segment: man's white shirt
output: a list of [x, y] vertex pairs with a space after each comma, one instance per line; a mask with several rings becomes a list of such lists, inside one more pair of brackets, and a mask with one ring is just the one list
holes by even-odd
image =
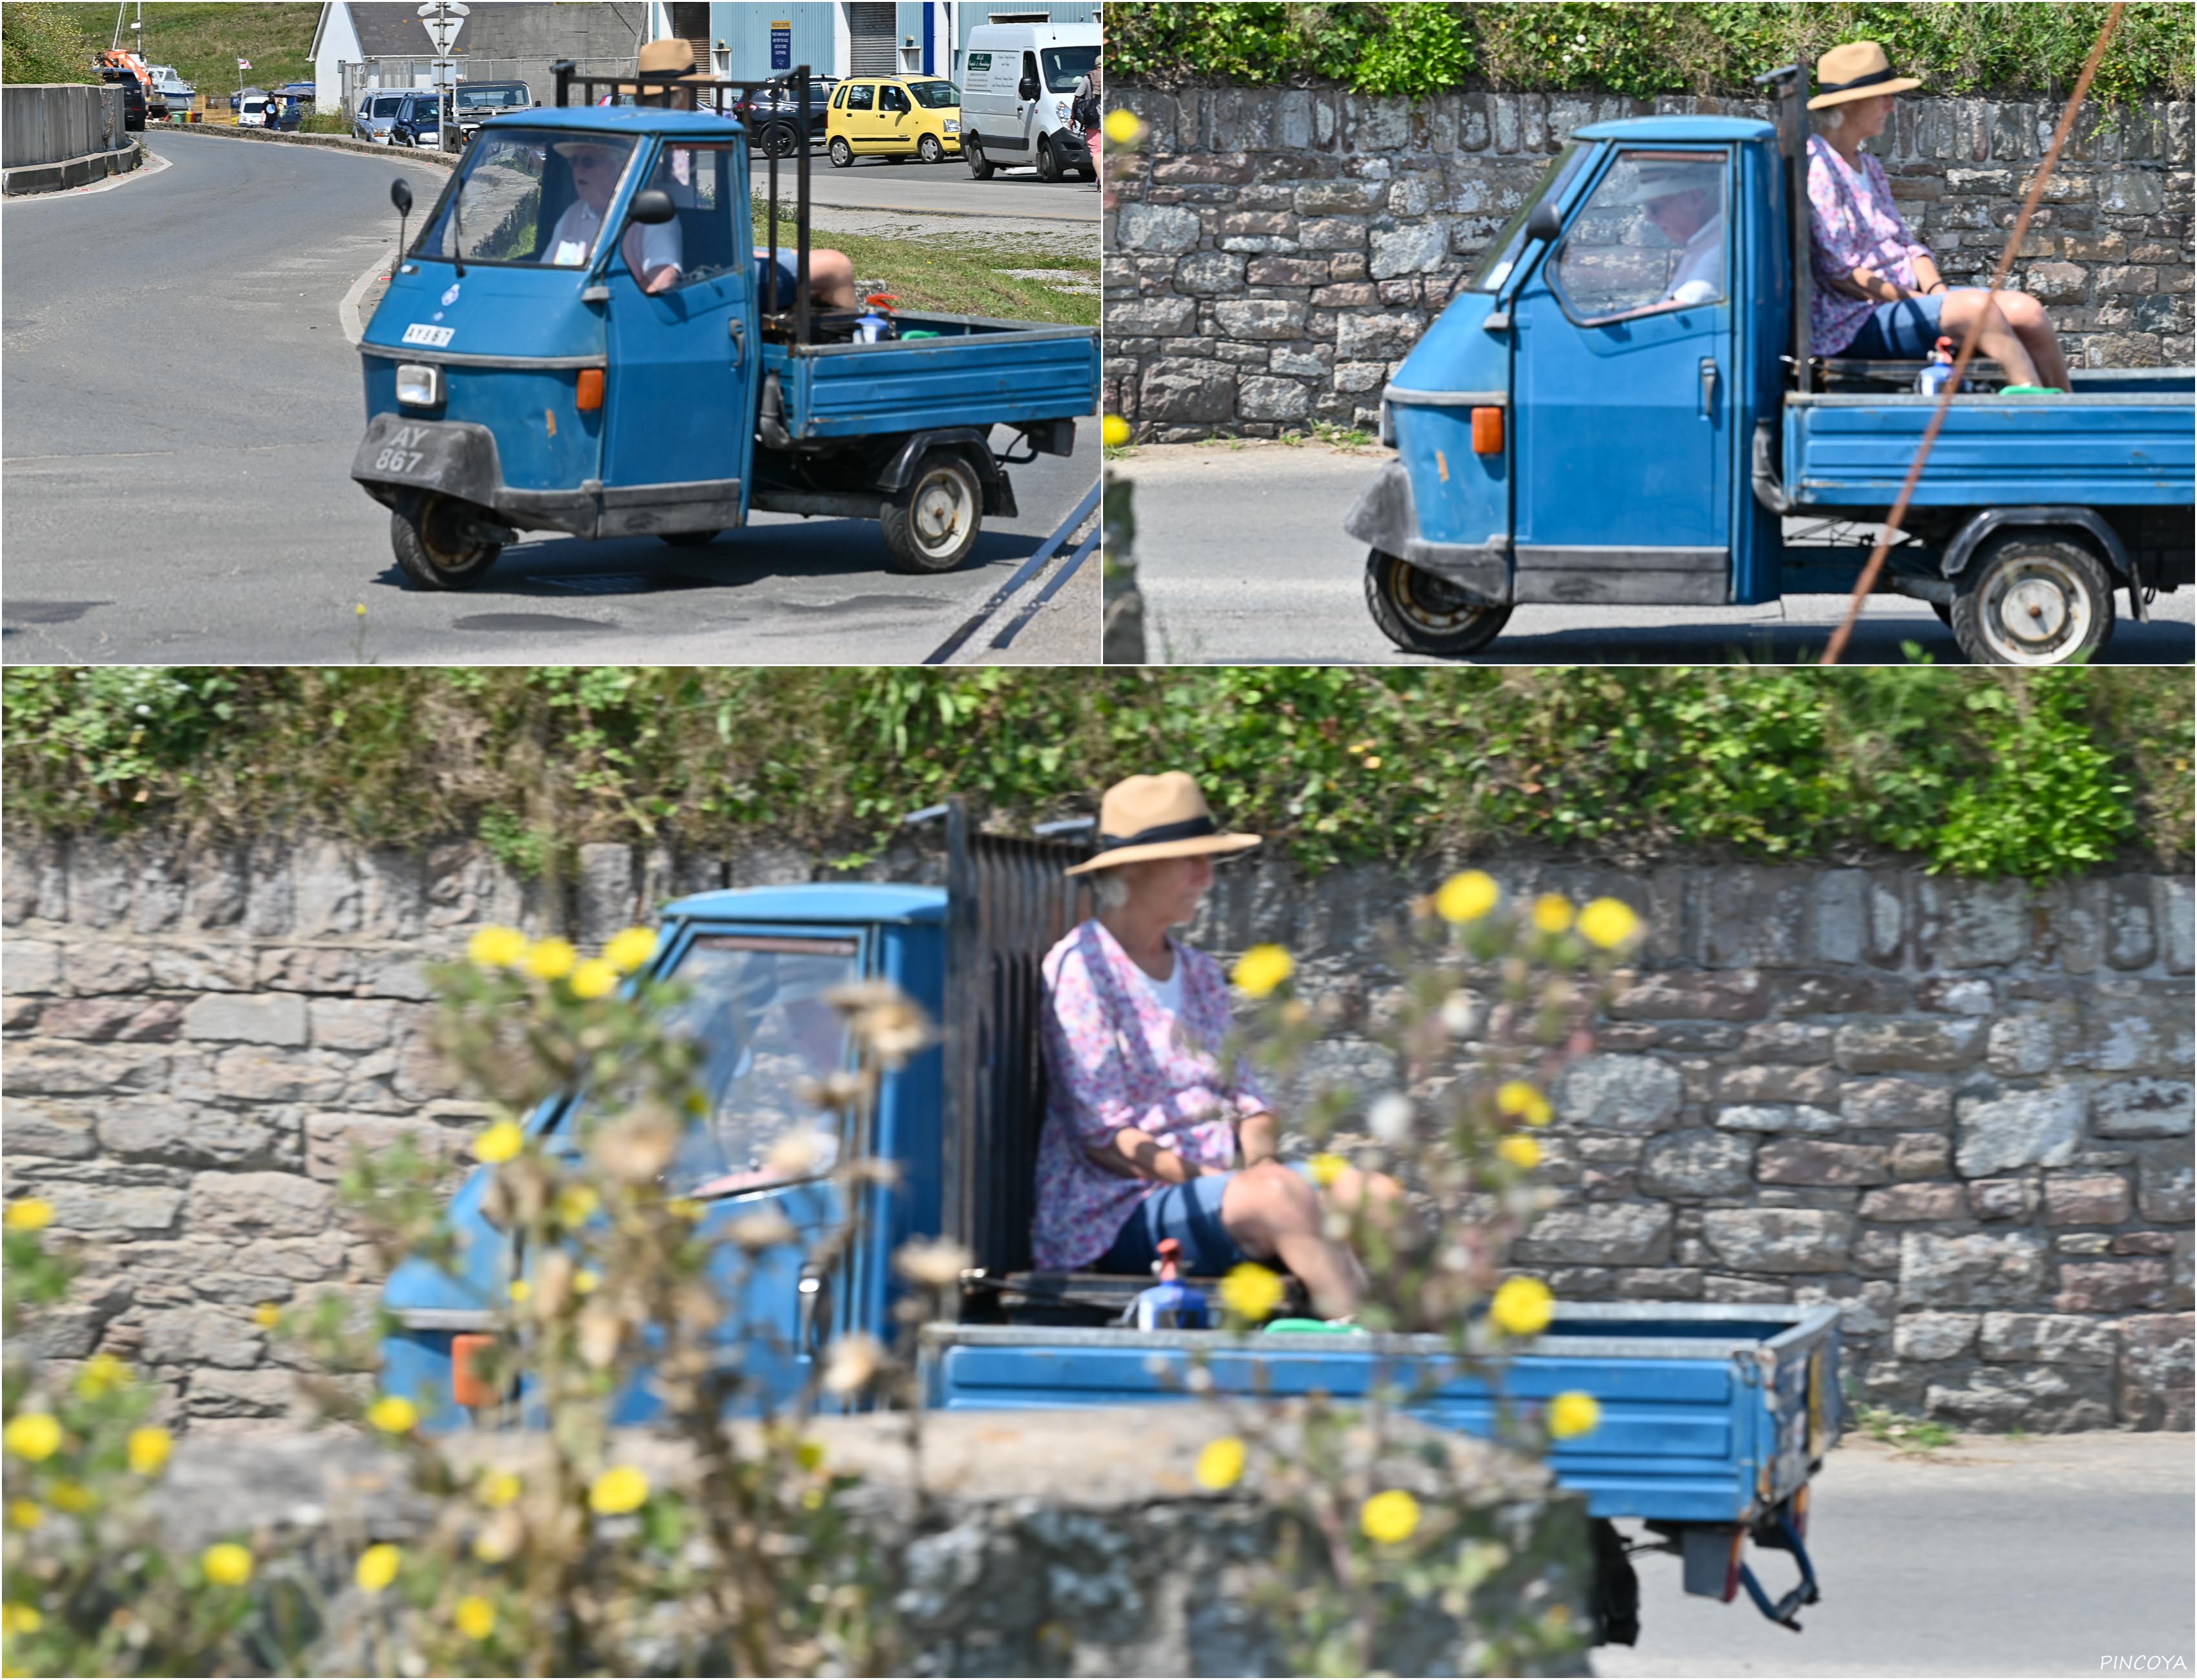
[[1722, 296], [1724, 217], [1720, 211], [1697, 230], [1686, 244], [1666, 297], [1667, 301], [1697, 304]]
[[[577, 200], [563, 213], [553, 228], [547, 261], [550, 265], [577, 266], [585, 263], [602, 226], [602, 216], [583, 200]], [[637, 277], [645, 281], [648, 272], [662, 266], [679, 267], [682, 252], [678, 222], [675, 219], [669, 223], [640, 226], [642, 273]]]

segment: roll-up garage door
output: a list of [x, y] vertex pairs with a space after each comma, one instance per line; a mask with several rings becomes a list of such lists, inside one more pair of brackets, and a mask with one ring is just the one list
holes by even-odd
[[882, 3], [868, 3], [863, 0], [849, 5], [851, 40], [851, 73], [858, 75], [890, 75], [898, 73], [896, 39], [896, 6], [889, 0]]

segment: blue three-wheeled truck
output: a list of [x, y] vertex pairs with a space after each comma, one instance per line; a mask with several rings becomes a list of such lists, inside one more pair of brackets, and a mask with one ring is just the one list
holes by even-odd
[[[843, 1215], [828, 1178], [773, 1176], [774, 1146], [820, 1122], [799, 1091], [852, 1062], [843, 1027], [820, 1000], [831, 988], [864, 977], [892, 981], [943, 1024], [942, 1042], [887, 1077], [871, 1115], [826, 1116], [815, 1174], [851, 1150], [894, 1163], [898, 1189], [872, 1188], [861, 1242], [828, 1277], [780, 1248], [743, 1279], [722, 1331], [726, 1353], [762, 1388], [790, 1396], [834, 1335], [892, 1334], [893, 1250], [911, 1237], [950, 1235], [971, 1253], [954, 1317], [923, 1330], [928, 1403], [950, 1411], [1185, 1401], [1187, 1356], [1203, 1345], [1216, 1383], [1228, 1392], [1362, 1396], [1376, 1365], [1364, 1336], [1122, 1329], [1123, 1314], [1146, 1279], [1034, 1271], [1029, 1234], [1044, 1088], [1037, 1034], [1042, 954], [1091, 909], [1087, 885], [1061, 872], [1089, 854], [1074, 837], [983, 835], [955, 799], [919, 816], [944, 822], [946, 885], [814, 884], [704, 892], [668, 907], [652, 972], [685, 982], [684, 1022], [704, 1042], [709, 1109], [664, 1188], [701, 1201], [710, 1225], [776, 1209], [808, 1239]], [[1649, 1549], [1678, 1555], [1684, 1590], [1730, 1602], [1743, 1590], [1763, 1613], [1792, 1627], [1817, 1590], [1806, 1543], [1809, 1480], [1840, 1433], [1839, 1318], [1831, 1305], [1562, 1304], [1552, 1325], [1507, 1366], [1507, 1395], [1530, 1405], [1569, 1389], [1591, 1393], [1603, 1408], [1597, 1428], [1551, 1448], [1559, 1481], [1585, 1497], [1596, 1544], [1597, 1637], [1629, 1644], [1638, 1634], [1638, 1587], [1629, 1555]], [[460, 1258], [451, 1275], [415, 1260], [391, 1277], [385, 1298], [401, 1327], [385, 1346], [384, 1387], [416, 1399], [439, 1428], [525, 1420], [527, 1394], [486, 1395], [466, 1383], [472, 1414], [453, 1402], [459, 1338], [493, 1334], [511, 1284], [531, 1263], [482, 1213], [490, 1168], [478, 1169], [449, 1211]], [[1433, 1424], [1487, 1433], [1497, 1402], [1484, 1382], [1453, 1380], [1415, 1411]], [[526, 1123], [551, 1150], [577, 1156], [581, 1096], [548, 1101]], [[1749, 1544], [1790, 1555], [1798, 1580], [1773, 1598], [1744, 1555]], [[619, 1398], [617, 1422], [646, 1422], [657, 1406], [644, 1380]], [[1446, 1343], [1429, 1335], [1388, 1349], [1399, 1364], [1445, 1358]]]
[[[1939, 401], [1914, 390], [1922, 364], [1811, 356], [1804, 67], [1778, 71], [1779, 122], [1672, 116], [1591, 125], [1574, 134], [1383, 393], [1382, 438], [1398, 451], [1345, 518], [1345, 530], [1370, 546], [1365, 588], [1373, 619], [1400, 648], [1453, 657], [1485, 648], [1521, 604], [1731, 606], [1853, 588]], [[1971, 390], [1955, 396], [1878, 587], [1928, 602], [1974, 662], [2046, 666], [2096, 654], [2113, 629], [2116, 591], [2141, 623], [2152, 595], [2193, 582], [2193, 369], [2078, 369], [2067, 395], [2004, 394], [1994, 364], [1972, 363]], [[1657, 223], [1649, 208], [1673, 201], [1675, 220]]]
[[[791, 159], [796, 245], [780, 253], [779, 156], [769, 154], [764, 245], [751, 225], [748, 126], [730, 112], [760, 97], [804, 105], [812, 90], [806, 67], [763, 83], [583, 75], [569, 62], [557, 66], [557, 107], [518, 111], [483, 124], [403, 258], [362, 342], [368, 425], [351, 476], [391, 511], [395, 557], [413, 584], [438, 590], [476, 587], [521, 530], [557, 530], [585, 539], [652, 534], [674, 545], [704, 544], [758, 510], [878, 520], [890, 565], [903, 572], [948, 572], [969, 558], [984, 517], [1017, 514], [1009, 465], [1073, 451], [1075, 422], [1098, 403], [1098, 335], [1094, 329], [903, 310], [875, 301], [851, 309], [816, 308], [811, 295], [808, 148]], [[413, 202], [401, 179], [391, 190], [401, 215]], [[994, 453], [994, 428], [1009, 430], [1009, 449]]]

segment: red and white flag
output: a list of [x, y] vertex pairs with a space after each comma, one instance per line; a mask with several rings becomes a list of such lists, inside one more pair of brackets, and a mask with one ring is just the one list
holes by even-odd
[[241, 70], [248, 70], [252, 67], [250, 62], [247, 59], [241, 58], [238, 61], [238, 67]]

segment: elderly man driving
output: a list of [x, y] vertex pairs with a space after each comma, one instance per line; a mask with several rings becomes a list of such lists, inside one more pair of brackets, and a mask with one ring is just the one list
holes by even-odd
[[1641, 206], [1649, 223], [1681, 252], [1662, 300], [1691, 305], [1723, 297], [1725, 220], [1717, 164], [1686, 159], [1670, 160], [1652, 159], [1639, 163], [1637, 182], [1626, 200]]

